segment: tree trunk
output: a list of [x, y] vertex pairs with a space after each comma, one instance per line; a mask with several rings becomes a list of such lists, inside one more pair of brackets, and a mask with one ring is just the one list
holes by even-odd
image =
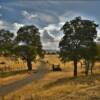
[[93, 73], [93, 66], [91, 66], [91, 76]]
[[32, 65], [31, 60], [27, 60], [27, 66], [29, 71], [33, 70], [32, 69]]
[[74, 77], [77, 77], [77, 60], [74, 60]]
[[86, 66], [86, 71], [85, 72], [86, 76], [88, 76], [89, 70], [89, 66]]
[[93, 69], [95, 62], [93, 61], [91, 65], [91, 76], [93, 73]]
[[88, 76], [89, 70], [89, 61], [87, 61], [86, 64], [85, 68], [85, 72], [86, 76]]

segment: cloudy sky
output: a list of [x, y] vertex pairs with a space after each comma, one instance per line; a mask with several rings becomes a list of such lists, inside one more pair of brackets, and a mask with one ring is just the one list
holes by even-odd
[[[0, 0], [0, 29], [4, 28], [16, 33], [19, 28], [25, 25], [35, 25], [38, 27], [41, 34], [41, 39], [43, 46], [43, 48], [48, 49], [57, 49], [59, 41], [63, 35], [60, 29], [64, 23], [65, 22], [70, 20], [77, 16], [81, 16], [82, 18], [87, 19], [94, 20], [96, 23], [100, 24], [100, 0]], [[98, 35], [100, 32], [100, 27], [98, 27]]]

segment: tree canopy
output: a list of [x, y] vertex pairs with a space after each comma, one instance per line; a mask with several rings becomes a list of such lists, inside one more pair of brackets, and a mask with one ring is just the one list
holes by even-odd
[[41, 57], [43, 56], [42, 49], [41, 41], [40, 38], [40, 34], [38, 28], [32, 25], [30, 26], [26, 26], [22, 27], [18, 30], [16, 40], [15, 38], [16, 44], [15, 42], [16, 46], [15, 44], [16, 55], [20, 56], [21, 57], [27, 61], [28, 69], [28, 70], [32, 70], [32, 66], [31, 62], [35, 60], [37, 55]]
[[14, 44], [13, 45], [14, 34], [7, 30], [1, 29], [0, 32], [0, 53], [4, 55], [10, 55], [12, 52], [12, 48]]
[[81, 17], [76, 17], [76, 18], [70, 21], [65, 23], [61, 29], [62, 30], [63, 30], [64, 35], [59, 44], [60, 52], [60, 57], [63, 62], [65, 62], [69, 60], [73, 60], [74, 62], [74, 76], [77, 76], [77, 61], [81, 59], [82, 58], [89, 57], [85, 55], [87, 51], [88, 53], [92, 50], [91, 49], [93, 50], [93, 47], [95, 43], [94, 40], [95, 39], [97, 38], [97, 32], [96, 27], [98, 26], [94, 21], [81, 19]]

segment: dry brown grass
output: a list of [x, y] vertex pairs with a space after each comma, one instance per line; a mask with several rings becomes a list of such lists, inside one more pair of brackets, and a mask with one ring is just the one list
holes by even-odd
[[18, 74], [16, 75], [3, 78], [0, 78], [0, 86], [9, 84], [15, 82], [15, 81], [23, 79], [29, 76], [31, 74], [26, 73], [24, 74]]
[[35, 81], [20, 89], [16, 91], [5, 96], [5, 100], [100, 100], [100, 63], [96, 63], [94, 69], [95, 74], [91, 76], [90, 74], [87, 78], [83, 73], [80, 72], [84, 70], [83, 68], [82, 70], [79, 63], [78, 68], [78, 72], [79, 70], [78, 78], [73, 78], [73, 63], [71, 62], [67, 62], [65, 65], [65, 66], [61, 63], [57, 57], [57, 55], [49, 55], [51, 56], [46, 56], [45, 60], [47, 61], [48, 58], [49, 64], [47, 64], [49, 69], [51, 69], [51, 65], [55, 63], [56, 64], [60, 63], [61, 67], [63, 70], [60, 72], [55, 72], [49, 71], [41, 80]]
[[[3, 67], [5, 71], [6, 69], [7, 71], [6, 66], [8, 69], [9, 70], [14, 71], [19, 70], [27, 70], [27, 63], [19, 58], [17, 59], [19, 60], [13, 60], [8, 57], [0, 57], [0, 62], [5, 62], [5, 64], [0, 64], [0, 65], [1, 70]], [[32, 65], [33, 69], [37, 69], [37, 66], [40, 64], [38, 62], [34, 63], [36, 62], [32, 62]]]
[[[21, 60], [20, 58], [16, 61], [9, 59], [11, 58], [4, 57], [0, 57], [0, 62], [5, 62], [5, 64], [0, 64], [0, 68], [3, 69], [5, 70], [3, 71], [13, 71], [11, 73], [14, 71], [21, 71], [22, 69], [22, 73], [19, 73], [14, 75], [10, 74], [12, 75], [7, 75], [4, 77], [0, 77], [0, 86], [3, 85], [9, 84], [16, 81], [23, 79], [29, 76], [30, 74], [26, 71], [24, 70], [27, 70], [27, 66], [26, 62]], [[33, 70], [37, 70], [38, 67], [40, 63], [38, 62], [34, 63], [33, 61], [32, 64]], [[10, 69], [5, 69], [5, 68], [9, 68]], [[6, 73], [2, 73], [0, 74], [4, 74]]]
[[[66, 73], [61, 72], [57, 72], [55, 73], [51, 72], [49, 73], [42, 79], [38, 81], [33, 82], [30, 84], [15, 92], [10, 94], [5, 97], [5, 100], [27, 100], [25, 99], [30, 100], [100, 100], [100, 74], [92, 76], [84, 77], [86, 76], [81, 76], [76, 79], [75, 79], [71, 77], [67, 77]], [[31, 98], [33, 99], [30, 99]]]

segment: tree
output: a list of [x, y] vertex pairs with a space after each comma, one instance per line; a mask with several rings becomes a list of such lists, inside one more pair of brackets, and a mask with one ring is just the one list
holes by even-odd
[[96, 48], [97, 46], [97, 52], [98, 56], [97, 57], [97, 61], [99, 61], [100, 63], [100, 44], [97, 44]]
[[18, 30], [16, 40], [15, 38], [16, 43], [14, 44], [16, 44], [14, 48], [15, 50], [15, 54], [19, 56], [23, 59], [27, 61], [28, 70], [32, 70], [32, 62], [34, 59], [34, 62], [38, 54], [41, 58], [42, 56], [43, 58], [42, 47], [40, 39], [40, 34], [38, 28], [34, 27], [36, 26], [30, 25], [32, 26], [26, 26], [22, 27]]
[[98, 61], [100, 61], [100, 37], [98, 37], [97, 44], [97, 49], [98, 57]]
[[60, 57], [63, 62], [65, 62], [69, 60], [73, 60], [74, 64], [74, 76], [77, 77], [77, 63], [82, 57], [83, 59], [83, 52], [84, 54], [87, 53], [82, 50], [87, 50], [89, 47], [89, 50], [91, 50], [90, 48], [92, 43], [94, 43], [94, 39], [98, 36], [97, 35], [96, 27], [99, 26], [92, 21], [88, 20], [82, 20], [81, 17], [76, 17], [76, 18], [70, 21], [65, 23], [61, 29], [62, 30], [63, 30], [64, 35], [59, 44], [60, 52]]
[[95, 63], [97, 61], [98, 57], [97, 45], [94, 41], [93, 43], [91, 42], [92, 43], [88, 46], [90, 47], [82, 50], [82, 55], [85, 61], [85, 66], [86, 64], [85, 70], [85, 74], [88, 75], [89, 71], [90, 68], [91, 70], [91, 74], [94, 72], [92, 71]]
[[12, 49], [14, 44], [13, 45], [14, 34], [7, 30], [1, 29], [0, 32], [0, 54], [6, 56], [13, 54], [12, 53]]
[[98, 61], [100, 62], [100, 44], [95, 43], [94, 46], [93, 45], [90, 51], [89, 50], [90, 56], [90, 60], [89, 58], [90, 64], [90, 66], [89, 66], [91, 70], [91, 74], [93, 74], [93, 69], [95, 62], [99, 62]]

